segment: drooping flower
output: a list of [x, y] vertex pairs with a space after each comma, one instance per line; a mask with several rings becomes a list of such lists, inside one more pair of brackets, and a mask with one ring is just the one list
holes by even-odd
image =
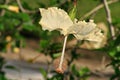
[[102, 40], [103, 36], [101, 32], [101, 28], [100, 30], [93, 21], [93, 20], [88, 21], [90, 22], [80, 21], [73, 22], [69, 16], [64, 10], [60, 9], [59, 9], [56, 7], [51, 7], [47, 9], [41, 8], [40, 9], [41, 15], [42, 17], [39, 23], [41, 24], [43, 30], [48, 30], [50, 31], [57, 30], [61, 32], [61, 34], [65, 35], [72, 34], [79, 40], [86, 40], [93, 41], [97, 41], [97, 42]]
[[67, 39], [67, 37], [69, 34], [73, 34], [78, 40], [87, 40], [92, 41], [101, 42], [104, 36], [103, 35], [101, 32], [101, 28], [100, 30], [93, 21], [94, 20], [90, 20], [89, 22], [82, 21], [78, 21], [75, 19], [74, 21], [70, 20], [74, 18], [70, 18], [68, 14], [63, 10], [61, 9], [56, 8], [58, 7], [51, 7], [47, 9], [41, 8], [40, 9], [41, 15], [42, 17], [39, 23], [40, 24], [41, 24], [43, 30], [54, 31], [52, 30], [57, 30], [61, 32], [61, 35], [62, 33], [65, 37], [63, 47], [62, 54], [61, 56], [59, 65], [57, 69], [55, 70], [59, 73], [63, 73], [64, 71], [62, 66], [64, 62], [63, 61], [65, 50], [66, 43]]

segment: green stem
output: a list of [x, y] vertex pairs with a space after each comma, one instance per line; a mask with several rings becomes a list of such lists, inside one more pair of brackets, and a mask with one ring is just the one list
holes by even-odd
[[0, 5], [0, 9], [1, 8], [7, 9], [9, 7], [6, 5]]
[[62, 69], [62, 65], [63, 63], [65, 50], [67, 39], [68, 36], [66, 35], [64, 39], [64, 42], [62, 52], [60, 61], [59, 66], [60, 69]]

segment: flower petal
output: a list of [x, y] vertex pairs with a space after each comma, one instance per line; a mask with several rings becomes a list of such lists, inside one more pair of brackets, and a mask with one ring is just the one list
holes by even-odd
[[56, 7], [51, 7], [47, 9], [40, 8], [41, 15], [42, 17], [39, 23], [40, 23], [44, 31], [45, 30], [50, 30], [48, 31], [56, 30], [60, 30], [62, 34], [66, 35], [67, 34], [67, 30], [72, 24], [73, 26], [73, 23], [69, 16], [68, 15], [64, 10], [60, 9], [59, 9]]
[[101, 33], [101, 29], [97, 28], [96, 24], [91, 20], [89, 21], [91, 22], [80, 21], [77, 23], [76, 23], [67, 30], [72, 34], [79, 40], [86, 40], [99, 42], [102, 41], [103, 37], [103, 34]]
[[85, 35], [75, 34], [74, 35], [77, 39], [82, 40], [86, 40], [90, 41], [101, 42], [103, 40], [104, 36], [101, 32], [102, 31], [98, 28], [96, 28], [89, 33]]
[[74, 25], [73, 25], [69, 28], [68, 29], [69, 32], [72, 33], [78, 34], [81, 35], [85, 35], [89, 33], [93, 30], [94, 30], [94, 29], [96, 26], [95, 22], [94, 24], [92, 19], [91, 21], [90, 19], [90, 22], [81, 21], [77, 22], [77, 20]]

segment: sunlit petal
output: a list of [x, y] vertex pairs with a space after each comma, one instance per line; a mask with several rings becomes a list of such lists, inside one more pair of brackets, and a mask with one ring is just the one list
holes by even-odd
[[100, 41], [103, 39], [103, 34], [101, 33], [101, 29], [97, 28], [96, 24], [91, 20], [89, 22], [81, 21], [80, 21], [76, 23], [68, 29], [68, 33], [69, 31], [71, 35], [72, 34], [79, 40], [86, 40], [99, 42]]
[[39, 23], [40, 23], [44, 31], [45, 30], [50, 30], [48, 31], [56, 30], [60, 30], [61, 33], [65, 35], [67, 34], [67, 30], [72, 24], [73, 26], [73, 23], [69, 16], [68, 15], [64, 10], [60, 9], [59, 9], [56, 7], [51, 7], [47, 9], [40, 8], [41, 15], [42, 17]]

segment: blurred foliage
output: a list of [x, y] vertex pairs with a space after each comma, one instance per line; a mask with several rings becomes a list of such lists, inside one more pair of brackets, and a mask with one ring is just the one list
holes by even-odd
[[119, 80], [120, 78], [120, 67], [119, 69], [120, 65], [120, 35], [118, 35], [115, 40], [110, 41], [109, 44], [110, 45], [106, 48], [106, 52], [107, 51], [109, 56], [111, 59], [110, 65], [109, 63], [108, 66], [112, 66], [114, 70], [114, 74], [112, 75], [111, 80], [117, 80], [115, 79]]
[[78, 69], [74, 66], [76, 65], [72, 65], [71, 68], [72, 75], [70, 77], [72, 78], [69, 80], [75, 80], [78, 76], [78, 79], [83, 80], [87, 80], [89, 78], [89, 74], [90, 70], [86, 67], [85, 67]]
[[67, 72], [64, 74], [59, 74], [55, 72], [49, 73], [53, 76], [52, 77], [48, 77], [48, 75], [49, 75], [47, 71], [41, 68], [40, 69], [41, 74], [42, 74], [45, 79], [46, 80], [76, 80], [74, 79], [81, 80], [87, 80], [89, 77], [90, 70], [86, 67], [84, 67], [79, 69], [75, 67], [77, 66], [73, 65], [72, 65], [69, 72]]
[[1, 56], [0, 59], [0, 80], [7, 80], [7, 78], [5, 76], [5, 72], [2, 71], [2, 69], [4, 62], [4, 60]]
[[[73, 0], [22, 0], [20, 1], [22, 6], [24, 10], [22, 10], [16, 1], [17, 0], [0, 0], [0, 51], [6, 51], [7, 53], [7, 47], [9, 44], [12, 50], [15, 47], [22, 47], [19, 45], [25, 46], [25, 39], [30, 38], [40, 39], [39, 45], [40, 47], [39, 51], [51, 56], [52, 60], [52, 61], [59, 57], [61, 53], [60, 52], [62, 48], [62, 42], [57, 42], [52, 39], [54, 39], [58, 37], [60, 33], [56, 31], [49, 32], [47, 31], [43, 31], [38, 23], [41, 17], [39, 12], [39, 8], [47, 8], [52, 6], [56, 6], [63, 9], [68, 12], [70, 12], [71, 15], [75, 16], [71, 11], [74, 5], [73, 4]], [[113, 21], [113, 25], [115, 26], [117, 35], [115, 36], [116, 38], [115, 40], [109, 39], [107, 44], [102, 50], [108, 53], [109, 57], [111, 58], [111, 62], [108, 66], [112, 66], [114, 70], [114, 74], [112, 75], [111, 80], [115, 80], [115, 79], [119, 80], [120, 78], [120, 33], [120, 18], [119, 14], [120, 12], [119, 8], [120, 6], [120, 2], [116, 2], [118, 3], [111, 4], [110, 7], [112, 15]], [[52, 78], [48, 78], [49, 71], [47, 71], [41, 68], [40, 71], [46, 80], [62, 80], [66, 78], [66, 76], [70, 78], [69, 80], [76, 80], [74, 79], [82, 80], [86, 80], [88, 79], [90, 70], [89, 69], [85, 67], [78, 69], [75, 65], [71, 65], [74, 60], [79, 58], [80, 55], [76, 52], [76, 45], [75, 47], [71, 52], [70, 54], [73, 56], [71, 58], [68, 62], [68, 72], [62, 75], [63, 74], [58, 74], [54, 72], [52, 72], [56, 74], [51, 77]], [[101, 4], [102, 0], [78, 0], [77, 3], [77, 7], [76, 5], [77, 11], [76, 8], [73, 12], [75, 11], [77, 12], [76, 17], [79, 19], [83, 16], [88, 12], [98, 5]], [[90, 16], [86, 19], [88, 19], [92, 17], [95, 21], [96, 22], [103, 22], [107, 23], [106, 17], [105, 13], [104, 8], [102, 8], [94, 14], [94, 17]], [[4, 63], [3, 58], [0, 57], [0, 79], [5, 80], [7, 79], [4, 76], [5, 73], [2, 71], [1, 70]], [[13, 6], [15, 10], [12, 10], [8, 7]], [[10, 37], [11, 39], [10, 41], [6, 40], [7, 37]], [[52, 62], [48, 63], [51, 64], [52, 64]], [[18, 11], [16, 10], [18, 7]], [[7, 3], [5, 2], [8, 1]]]

